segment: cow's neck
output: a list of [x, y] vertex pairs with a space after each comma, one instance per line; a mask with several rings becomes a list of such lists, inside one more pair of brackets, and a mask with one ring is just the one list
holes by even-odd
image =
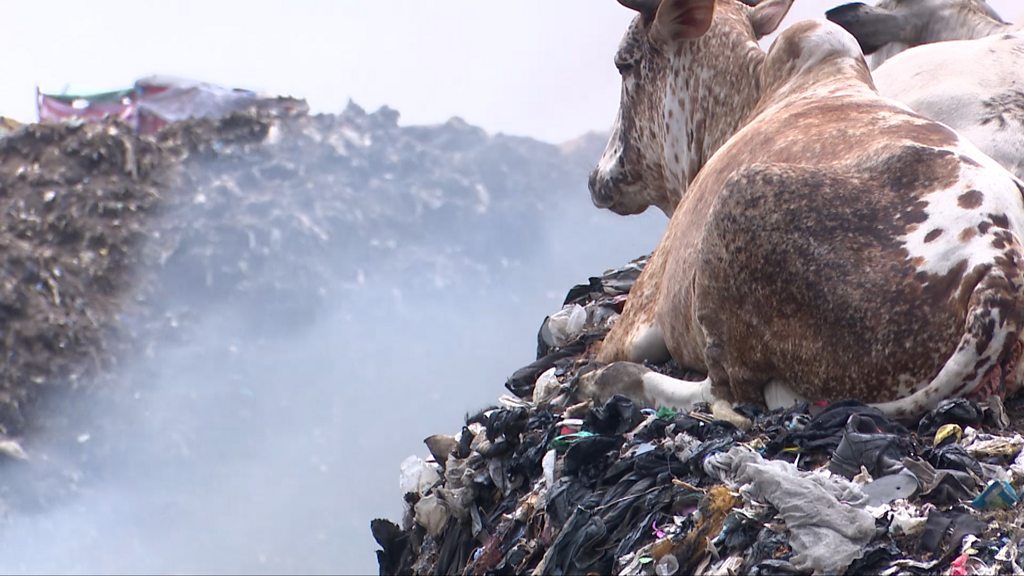
[[[755, 42], [749, 41], [738, 50], [733, 47], [731, 53], [719, 46], [698, 45], [688, 53], [678, 55], [670, 69], [677, 72], [667, 80], [664, 115], [665, 141], [665, 178], [669, 188], [680, 191], [675, 203], [684, 195], [689, 184], [714, 153], [719, 148], [744, 125], [760, 97], [761, 87], [760, 70], [766, 55]], [[674, 204], [668, 214], [675, 210]]]
[[979, 18], [973, 15], [963, 15], [955, 19], [950, 19], [943, 22], [942, 28], [932, 30], [926, 35], [936, 41], [963, 39], [976, 39], [1000, 33], [1009, 32], [1015, 29], [1013, 25], [1000, 22], [987, 18]]
[[[977, 39], [1001, 33], [1013, 32], [1022, 29], [1020, 25], [1007, 24], [988, 19], [962, 17], [942, 22], [941, 27], [927, 30], [925, 34], [928, 43], [952, 40], [966, 40]], [[876, 69], [892, 57], [914, 46], [898, 42], [894, 42], [886, 45], [868, 57], [871, 69]]]

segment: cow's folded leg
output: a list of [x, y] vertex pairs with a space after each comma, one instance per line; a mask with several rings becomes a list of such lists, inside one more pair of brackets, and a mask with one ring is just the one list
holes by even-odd
[[713, 415], [717, 418], [728, 421], [742, 428], [749, 428], [751, 424], [749, 420], [737, 413], [727, 399], [718, 397], [713, 392], [711, 378], [706, 378], [701, 381], [686, 381], [661, 374], [639, 364], [628, 362], [616, 362], [581, 376], [579, 382], [579, 390], [581, 394], [598, 402], [605, 402], [609, 398], [617, 394], [627, 397], [635, 402], [652, 408], [666, 407], [684, 411], [693, 409], [698, 403], [707, 403], [711, 405]]

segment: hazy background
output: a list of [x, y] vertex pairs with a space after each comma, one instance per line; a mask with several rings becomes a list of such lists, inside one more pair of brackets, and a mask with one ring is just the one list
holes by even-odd
[[[45, 90], [108, 90], [129, 86], [136, 78], [155, 73], [179, 75], [226, 85], [305, 97], [317, 111], [338, 111], [350, 96], [370, 110], [386, 103], [402, 112], [404, 123], [435, 123], [457, 114], [486, 129], [558, 141], [609, 125], [617, 102], [618, 78], [612, 63], [613, 51], [632, 14], [612, 0], [517, 0], [511, 3], [488, 0], [370, 0], [226, 1], [180, 0], [157, 7], [126, 0], [16, 2], [4, 2], [5, 29], [0, 38], [5, 88], [0, 96], [0, 114], [28, 121], [35, 117], [34, 88], [38, 83]], [[797, 0], [786, 22], [819, 17], [841, 1]], [[989, 0], [1004, 18], [1014, 20], [1024, 11], [1016, 0]]]
[[[666, 221], [658, 213], [627, 219], [601, 213], [589, 205], [582, 176], [576, 201], [553, 203], [545, 222], [549, 248], [498, 275], [489, 290], [410, 291], [399, 278], [377, 278], [368, 289], [324, 312], [313, 325], [277, 338], [254, 338], [239, 329], [239, 318], [259, 311], [227, 307], [209, 318], [195, 340], [163, 354], [158, 365], [141, 360], [124, 370], [149, 387], [128, 405], [58, 406], [76, 412], [77, 434], [30, 444], [37, 469], [64, 470], [60, 462], [77, 458], [77, 446], [103, 433], [119, 435], [118, 450], [91, 456], [91, 477], [82, 481], [81, 496], [56, 507], [44, 505], [9, 511], [0, 536], [0, 572], [376, 572], [368, 522], [373, 515], [399, 519], [398, 465], [407, 454], [426, 454], [420, 440], [431, 433], [457, 431], [465, 413], [497, 400], [506, 375], [533, 359], [536, 329], [573, 284], [652, 249]], [[403, 125], [440, 123], [455, 115], [490, 130], [561, 142], [608, 126], [616, 110], [619, 86], [611, 56], [632, 13], [610, 0], [464, 0], [176, 2], [160, 6], [125, 1], [53, 2], [5, 2], [5, 31], [0, 37], [5, 87], [0, 97], [0, 114], [26, 121], [35, 119], [34, 89], [86, 91], [128, 87], [136, 78], [158, 72], [307, 99], [315, 111], [338, 112], [349, 98], [372, 110], [385, 103], [401, 111]], [[41, 491], [54, 474], [12, 471], [9, 490]], [[787, 22], [820, 15], [835, 2], [798, 0]], [[1005, 18], [1016, 18], [1017, 2], [992, 0]]]

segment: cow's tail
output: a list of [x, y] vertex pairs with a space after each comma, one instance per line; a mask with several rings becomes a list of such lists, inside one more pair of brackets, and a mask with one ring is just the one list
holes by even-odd
[[994, 379], [1000, 387], [1016, 388], [1019, 384], [1018, 362], [1021, 351], [1021, 335], [1024, 322], [1024, 277], [1016, 262], [1008, 266], [992, 266], [976, 285], [969, 300], [964, 333], [955, 351], [931, 382], [908, 397], [874, 405], [890, 416], [896, 418], [916, 417], [932, 409], [946, 398], [966, 396], [976, 392], [983, 383], [987, 384]]

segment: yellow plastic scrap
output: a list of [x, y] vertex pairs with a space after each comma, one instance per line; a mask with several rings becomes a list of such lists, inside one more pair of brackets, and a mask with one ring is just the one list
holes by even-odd
[[727, 488], [723, 486], [716, 486], [711, 488], [700, 502], [698, 510], [700, 514], [695, 526], [675, 548], [672, 553], [678, 559], [687, 559], [684, 565], [680, 566], [680, 573], [692, 573], [708, 553], [710, 541], [721, 532], [726, 517], [738, 502], [737, 497]]
[[950, 438], [954, 436], [953, 442], [959, 442], [963, 435], [963, 430], [958, 424], [948, 424], [939, 428], [936, 433], [933, 442], [933, 446], [938, 446], [946, 442]]

